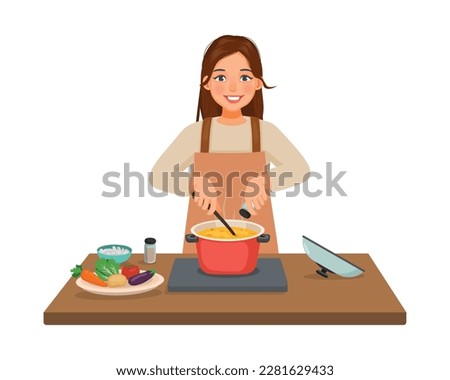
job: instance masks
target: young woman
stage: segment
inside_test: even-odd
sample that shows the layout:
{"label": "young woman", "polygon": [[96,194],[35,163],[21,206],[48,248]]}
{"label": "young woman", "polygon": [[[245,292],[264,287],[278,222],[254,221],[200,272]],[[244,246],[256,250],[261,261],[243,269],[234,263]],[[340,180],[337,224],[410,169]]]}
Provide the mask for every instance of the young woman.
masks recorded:
{"label": "young woman", "polygon": [[[213,213],[216,209],[227,219],[240,219],[239,210],[244,205],[252,216],[250,220],[262,225],[271,237],[270,243],[261,245],[259,253],[278,253],[278,249],[269,190],[275,191],[287,188],[306,179],[309,167],[304,158],[283,134],[272,124],[263,120],[263,100],[262,87],[269,88],[264,81],[260,54],[255,44],[247,37],[226,35],[215,39],[205,51],[202,65],[200,90],[197,114],[197,122],[185,128],[160,158],[153,168],[152,185],[165,191],[186,195],[190,197],[186,228],[188,234],[193,225],[214,218]],[[184,243],[184,253],[195,253],[195,245]],[[190,175],[180,176],[187,168],[191,169]],[[274,166],[269,172],[270,163]],[[194,192],[195,198],[189,196]],[[199,121],[200,113],[203,120]]]}

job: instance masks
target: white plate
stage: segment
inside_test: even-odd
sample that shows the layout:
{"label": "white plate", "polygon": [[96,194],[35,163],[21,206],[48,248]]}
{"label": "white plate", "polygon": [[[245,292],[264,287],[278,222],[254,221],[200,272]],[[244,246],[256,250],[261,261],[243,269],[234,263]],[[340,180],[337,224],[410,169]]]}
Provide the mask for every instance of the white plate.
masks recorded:
{"label": "white plate", "polygon": [[[89,283],[85,281],[80,277],[76,279],[76,285],[82,289],[90,293],[101,295],[114,296],[118,296],[133,295],[148,292],[154,289],[160,285],[164,282],[164,277],[157,273],[155,273],[153,277],[149,280],[139,285],[132,286],[127,283],[123,286],[119,287],[104,287]],[[140,273],[145,272],[141,270]]]}

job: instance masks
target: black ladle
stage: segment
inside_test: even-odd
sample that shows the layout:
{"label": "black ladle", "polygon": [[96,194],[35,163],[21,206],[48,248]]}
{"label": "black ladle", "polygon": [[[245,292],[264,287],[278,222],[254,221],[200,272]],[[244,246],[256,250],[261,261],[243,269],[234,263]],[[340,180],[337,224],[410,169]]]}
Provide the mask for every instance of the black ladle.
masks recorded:
{"label": "black ladle", "polygon": [[[226,221],[216,210],[213,214],[214,214],[217,219],[224,225],[233,236],[236,236],[236,234],[229,224]],[[195,199],[195,192],[192,193],[192,198]],[[208,205],[208,210],[210,209],[211,205]]]}

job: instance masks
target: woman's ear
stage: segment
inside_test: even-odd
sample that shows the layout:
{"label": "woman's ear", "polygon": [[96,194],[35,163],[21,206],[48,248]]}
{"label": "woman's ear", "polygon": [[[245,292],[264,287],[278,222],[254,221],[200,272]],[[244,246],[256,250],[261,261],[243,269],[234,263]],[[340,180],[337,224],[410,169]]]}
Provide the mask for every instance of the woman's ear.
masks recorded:
{"label": "woman's ear", "polygon": [[[210,90],[210,86],[209,81],[204,85],[203,85],[204,89],[206,89],[208,91]],[[205,81],[207,81],[208,77],[206,76],[205,76],[202,81],[203,84]]]}
{"label": "woman's ear", "polygon": [[256,90],[260,90],[263,86],[263,81],[261,79],[257,78],[256,79]]}

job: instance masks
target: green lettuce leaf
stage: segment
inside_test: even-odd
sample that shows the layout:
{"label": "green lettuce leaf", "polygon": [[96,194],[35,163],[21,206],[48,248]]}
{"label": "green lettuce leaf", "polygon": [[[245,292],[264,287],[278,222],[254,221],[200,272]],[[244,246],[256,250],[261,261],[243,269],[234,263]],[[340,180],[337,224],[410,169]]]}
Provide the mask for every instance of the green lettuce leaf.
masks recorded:
{"label": "green lettuce leaf", "polygon": [[118,263],[117,263],[112,259],[106,259],[102,258],[97,260],[95,266],[95,272],[102,280],[107,281],[108,277],[114,274],[119,274],[120,272],[120,268]]}

